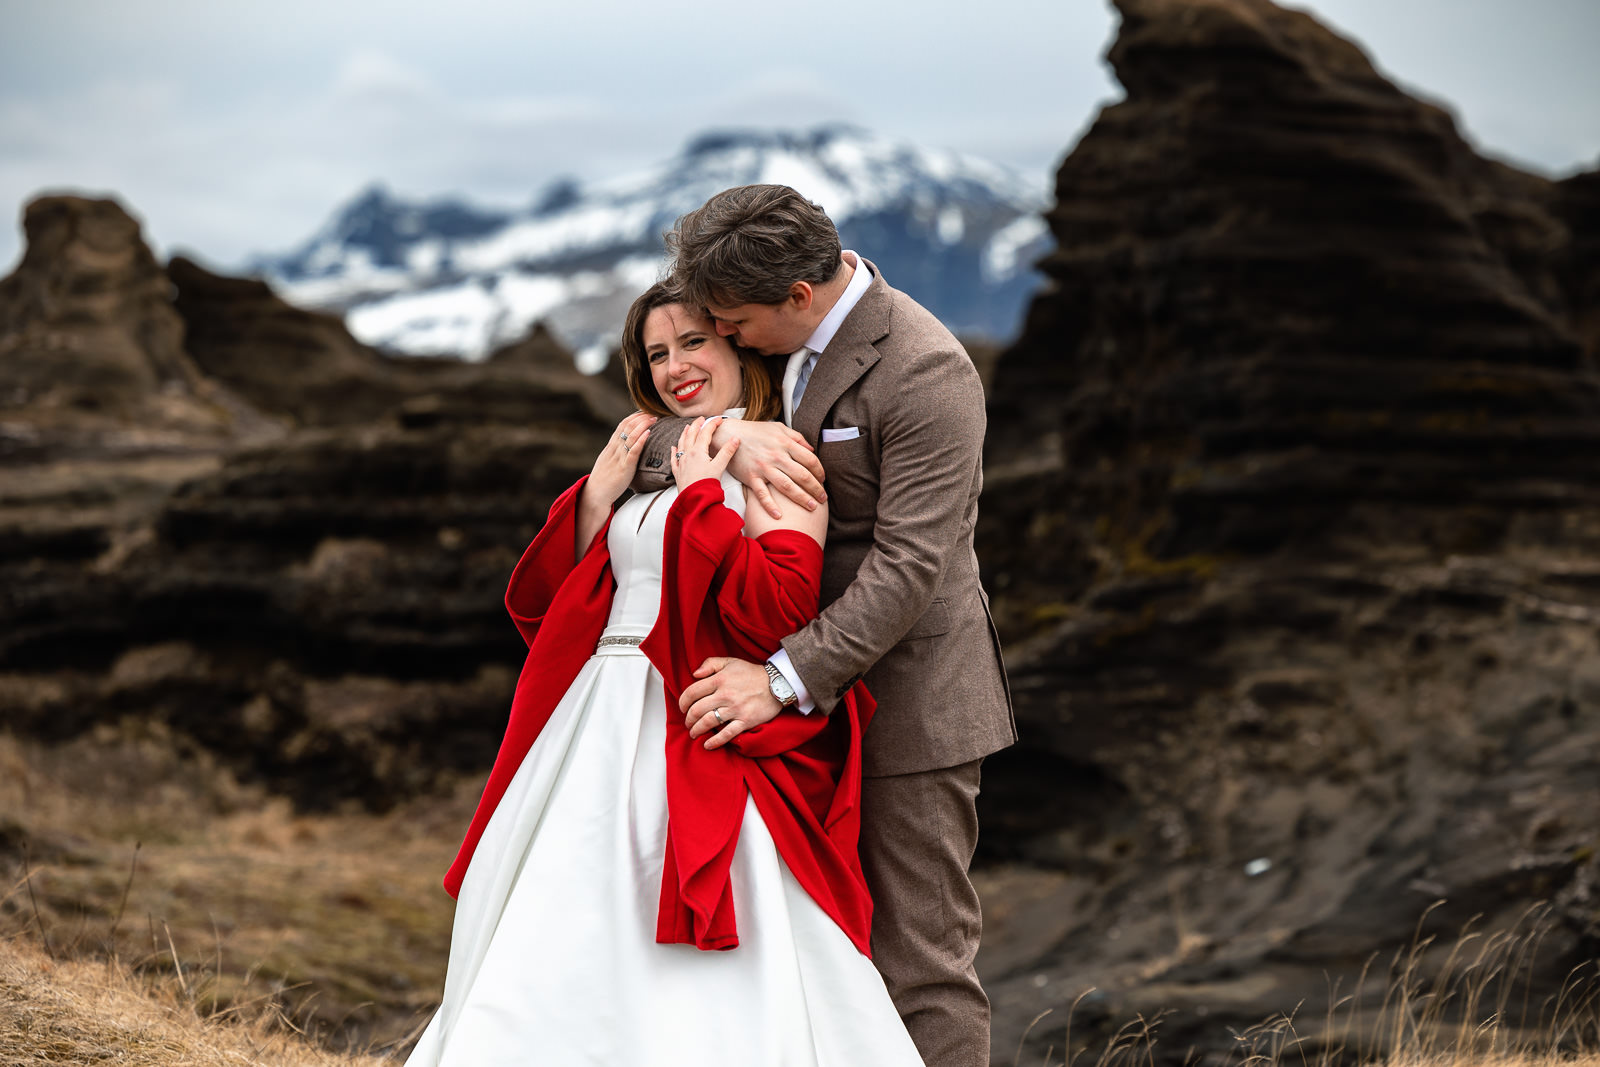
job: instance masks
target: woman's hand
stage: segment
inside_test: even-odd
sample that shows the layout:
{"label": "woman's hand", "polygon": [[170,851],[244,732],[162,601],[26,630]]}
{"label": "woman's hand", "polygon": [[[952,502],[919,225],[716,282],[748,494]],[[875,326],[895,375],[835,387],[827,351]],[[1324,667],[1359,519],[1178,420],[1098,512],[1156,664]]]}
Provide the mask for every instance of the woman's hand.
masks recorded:
{"label": "woman's hand", "polygon": [[721,446],[715,458],[709,455],[716,424],[700,416],[684,428],[674,452],[671,466],[674,479],[680,490],[704,478],[719,478],[727,468],[730,460],[740,447],[740,438],[734,437]]}
{"label": "woman's hand", "polygon": [[596,459],[586,487],[586,494],[591,488],[609,504],[628,487],[636,470],[640,454],[639,447],[649,436],[657,417],[641,412],[635,412],[621,421]]}
{"label": "woman's hand", "polygon": [[621,421],[596,460],[579,502],[575,559],[581,560],[593,540],[605,523],[613,503],[631,483],[641,454],[640,447],[649,436],[657,417],[641,412],[635,412]]}

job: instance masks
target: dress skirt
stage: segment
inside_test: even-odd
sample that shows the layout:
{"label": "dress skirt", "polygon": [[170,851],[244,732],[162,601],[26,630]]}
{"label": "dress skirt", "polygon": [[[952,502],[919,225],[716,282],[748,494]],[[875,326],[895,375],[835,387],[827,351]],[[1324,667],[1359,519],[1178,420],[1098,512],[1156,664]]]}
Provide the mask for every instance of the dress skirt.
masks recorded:
{"label": "dress skirt", "polygon": [[506,1067],[528,1065],[635,1067],[839,1067],[921,1065],[875,968],[791,876],[753,803],[748,800],[730,876],[741,945],[729,951],[710,951],[654,941],[666,836],[665,699],[660,676],[635,646],[603,645],[583,668],[522,763],[477,846],[459,894],[443,1002],[408,1061],[410,1067]]}

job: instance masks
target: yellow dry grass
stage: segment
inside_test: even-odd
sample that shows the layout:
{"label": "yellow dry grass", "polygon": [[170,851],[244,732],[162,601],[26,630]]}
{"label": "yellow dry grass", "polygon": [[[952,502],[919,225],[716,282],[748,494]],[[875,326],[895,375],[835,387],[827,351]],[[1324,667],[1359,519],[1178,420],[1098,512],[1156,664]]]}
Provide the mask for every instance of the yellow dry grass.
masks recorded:
{"label": "yellow dry grass", "polygon": [[0,942],[0,1063],[10,1067],[110,1063],[133,1067],[235,1067],[258,1064],[276,1067],[372,1067],[384,1061],[371,1057],[328,1053],[308,1043],[266,1005],[249,1006],[208,1019],[200,1017],[182,995],[166,995],[115,962],[87,960],[52,962],[39,947],[10,938]]}
{"label": "yellow dry grass", "polygon": [[354,811],[321,815],[296,815],[285,801],[239,784],[227,770],[154,726],[126,724],[56,747],[0,736],[0,936],[24,934],[60,961],[84,957],[119,961],[122,975],[156,989],[178,989],[201,1019],[243,1004],[263,1005],[328,1047],[347,1050],[391,1046],[417,1029],[436,1004],[443,982],[453,904],[439,885],[476,797],[477,782],[463,782],[458,796],[418,803],[380,816]]}

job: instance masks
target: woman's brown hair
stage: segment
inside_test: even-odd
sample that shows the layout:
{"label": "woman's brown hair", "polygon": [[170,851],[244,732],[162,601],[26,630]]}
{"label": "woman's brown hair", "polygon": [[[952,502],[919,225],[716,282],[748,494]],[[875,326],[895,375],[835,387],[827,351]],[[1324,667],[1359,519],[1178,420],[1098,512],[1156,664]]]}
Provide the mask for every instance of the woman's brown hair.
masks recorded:
{"label": "woman's brown hair", "polygon": [[[668,282],[657,282],[636,299],[627,313],[621,344],[621,355],[630,395],[639,410],[662,417],[671,417],[675,415],[662,399],[652,379],[643,335],[646,319],[657,308],[681,303],[698,316],[706,317],[703,308],[686,304],[680,292]],[[761,356],[753,350],[732,346],[740,364],[743,387],[742,402],[747,420],[762,421],[776,418],[781,411],[781,404]],[[717,335],[713,324],[710,331],[717,340],[731,346],[732,342]]]}

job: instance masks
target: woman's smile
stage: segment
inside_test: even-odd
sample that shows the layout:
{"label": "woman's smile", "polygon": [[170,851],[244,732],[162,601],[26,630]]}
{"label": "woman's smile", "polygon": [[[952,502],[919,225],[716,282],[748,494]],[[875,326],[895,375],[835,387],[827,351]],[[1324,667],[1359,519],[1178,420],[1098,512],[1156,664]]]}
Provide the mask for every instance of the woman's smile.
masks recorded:
{"label": "woman's smile", "polygon": [[694,397],[705,384],[706,379],[702,378],[676,386],[672,391],[674,398],[680,402],[686,402]]}

